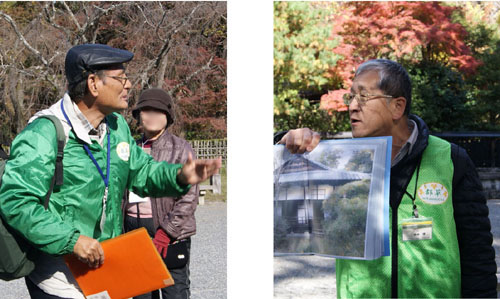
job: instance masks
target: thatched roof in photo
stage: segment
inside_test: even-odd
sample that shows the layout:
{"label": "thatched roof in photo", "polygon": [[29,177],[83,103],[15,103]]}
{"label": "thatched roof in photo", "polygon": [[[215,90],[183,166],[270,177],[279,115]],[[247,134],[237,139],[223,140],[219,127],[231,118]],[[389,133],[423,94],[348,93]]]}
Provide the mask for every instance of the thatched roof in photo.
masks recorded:
{"label": "thatched roof in photo", "polygon": [[280,168],[275,169],[275,175],[279,176],[276,183],[282,186],[285,185],[298,185],[302,186],[324,184],[335,186],[342,185],[352,181],[367,179],[371,178],[371,174],[339,169],[332,169],[321,163],[307,159],[306,157],[300,156],[299,157],[286,161]]}

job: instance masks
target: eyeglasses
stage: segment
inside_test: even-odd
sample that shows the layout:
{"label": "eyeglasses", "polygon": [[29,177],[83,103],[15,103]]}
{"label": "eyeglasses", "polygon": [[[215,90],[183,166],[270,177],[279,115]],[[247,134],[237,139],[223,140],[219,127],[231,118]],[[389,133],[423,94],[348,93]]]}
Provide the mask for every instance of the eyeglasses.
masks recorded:
{"label": "eyeglasses", "polygon": [[116,80],[120,81],[121,85],[122,83],[123,88],[124,88],[128,80],[129,82],[130,80],[131,79],[125,76],[125,77],[118,76],[104,75],[104,76],[112,78]]}
{"label": "eyeglasses", "polygon": [[365,105],[367,101],[372,100],[378,98],[385,98],[390,99],[388,98],[393,98],[393,96],[387,95],[378,95],[362,94],[364,95],[358,94],[347,93],[343,95],[344,105],[345,103],[348,107],[352,102],[353,100],[357,100],[358,104],[361,106]]}

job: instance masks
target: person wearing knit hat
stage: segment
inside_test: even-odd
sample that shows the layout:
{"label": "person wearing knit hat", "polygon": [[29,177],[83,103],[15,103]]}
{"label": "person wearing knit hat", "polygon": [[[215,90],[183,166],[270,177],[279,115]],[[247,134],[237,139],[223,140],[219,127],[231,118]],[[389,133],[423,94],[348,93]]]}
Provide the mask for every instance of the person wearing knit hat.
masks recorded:
{"label": "person wearing knit hat", "polygon": [[[189,262],[190,258],[191,236],[196,233],[195,211],[198,203],[198,186],[196,185],[185,195],[177,197],[150,197],[142,198],[132,192],[126,194],[123,207],[125,216],[124,223],[124,231],[130,231],[143,226],[147,229],[174,280],[175,285],[161,289],[162,298],[190,298]],[[152,88],[142,92],[132,114],[140,123],[144,131],[144,135],[136,143],[157,161],[165,161],[169,163],[184,163],[190,153],[194,157],[193,149],[187,141],[170,133],[167,129],[175,120],[174,103],[170,95],[162,89]],[[159,298],[159,291],[154,291],[134,298]]]}
{"label": "person wearing knit hat", "polygon": [[162,112],[166,114],[167,119],[167,123],[166,128],[173,124],[175,120],[174,104],[171,97],[165,90],[157,88],[152,88],[142,92],[139,98],[139,100],[136,106],[132,112],[133,117],[139,120],[141,110],[148,110],[155,109]]}

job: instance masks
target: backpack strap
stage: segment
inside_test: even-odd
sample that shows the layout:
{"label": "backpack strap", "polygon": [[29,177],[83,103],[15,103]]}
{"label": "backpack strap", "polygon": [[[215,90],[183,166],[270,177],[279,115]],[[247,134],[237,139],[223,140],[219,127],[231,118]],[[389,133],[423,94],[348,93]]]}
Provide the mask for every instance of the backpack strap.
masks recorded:
{"label": "backpack strap", "polygon": [[7,154],[0,145],[0,159],[4,160],[8,160],[9,156]]}
{"label": "backpack strap", "polygon": [[66,137],[62,125],[60,121],[56,116],[52,115],[45,115],[41,117],[49,119],[54,125],[56,129],[57,141],[57,153],[54,174],[52,178],[51,185],[49,190],[46,195],[44,202],[44,207],[47,211],[50,197],[52,193],[53,189],[55,185],[60,186],[63,184],[63,165],[62,160],[63,162],[64,149],[66,141]]}

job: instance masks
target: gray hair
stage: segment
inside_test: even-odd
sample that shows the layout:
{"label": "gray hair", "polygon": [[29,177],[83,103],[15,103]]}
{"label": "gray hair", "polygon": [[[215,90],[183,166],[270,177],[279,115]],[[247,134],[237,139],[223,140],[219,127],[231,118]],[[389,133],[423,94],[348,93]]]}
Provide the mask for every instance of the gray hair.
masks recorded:
{"label": "gray hair", "polygon": [[379,78],[378,88],[384,92],[384,94],[392,96],[396,98],[399,97],[404,97],[406,100],[406,105],[404,113],[405,115],[409,115],[411,104],[411,93],[412,87],[410,77],[404,67],[397,62],[385,59],[373,59],[365,62],[358,67],[355,73],[355,77],[369,71],[377,71],[380,79]]}
{"label": "gray hair", "polygon": [[[75,102],[79,101],[80,100],[89,92],[88,87],[87,81],[88,77],[85,78],[85,79],[75,84],[71,85],[68,86],[68,93],[71,99]],[[98,77],[102,79],[104,76],[104,70],[100,70],[95,73]]]}

